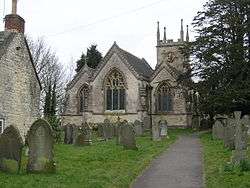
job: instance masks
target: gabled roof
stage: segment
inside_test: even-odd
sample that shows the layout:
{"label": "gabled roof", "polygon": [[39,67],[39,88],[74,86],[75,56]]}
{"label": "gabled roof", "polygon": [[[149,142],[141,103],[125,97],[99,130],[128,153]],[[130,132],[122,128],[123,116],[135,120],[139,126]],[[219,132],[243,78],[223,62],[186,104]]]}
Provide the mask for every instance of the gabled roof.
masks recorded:
{"label": "gabled roof", "polygon": [[147,77],[145,78],[150,78],[151,74],[152,76],[153,70],[144,58],[140,59],[132,54],[118,47],[120,51],[120,53],[134,69],[136,72],[142,76]]}
{"label": "gabled roof", "polygon": [[[89,77],[91,77],[94,71],[94,69],[88,66],[86,62],[85,65],[81,68],[79,72],[77,72],[71,81],[67,84],[66,89],[67,90],[71,89],[78,81],[81,77],[81,76],[87,72],[88,74],[89,72]],[[89,81],[88,79],[87,81]]]}
{"label": "gabled roof", "polygon": [[114,42],[114,43],[110,49],[96,69],[93,79],[97,76],[102,69],[114,53],[116,53],[127,66],[135,76],[140,77],[144,79],[149,80],[153,72],[153,70],[150,66],[146,61],[145,59],[141,59],[126,51],[122,49]]}
{"label": "gabled roof", "polygon": [[167,63],[162,63],[158,66],[157,66],[152,75],[151,80],[152,81],[159,73],[162,69],[165,69],[172,75],[170,76],[174,76],[172,77],[177,80],[179,76],[180,74],[181,76],[181,71],[177,70],[176,68],[172,66]]}
{"label": "gabled roof", "polygon": [[[9,46],[13,40],[15,36],[16,35],[18,34],[14,32],[2,31],[0,33],[0,61],[1,59],[6,52]],[[41,83],[36,70],[31,53],[27,42],[26,38],[23,36],[26,48],[27,48],[30,60],[33,68],[35,72],[36,77],[40,87],[41,90],[42,88]]]}

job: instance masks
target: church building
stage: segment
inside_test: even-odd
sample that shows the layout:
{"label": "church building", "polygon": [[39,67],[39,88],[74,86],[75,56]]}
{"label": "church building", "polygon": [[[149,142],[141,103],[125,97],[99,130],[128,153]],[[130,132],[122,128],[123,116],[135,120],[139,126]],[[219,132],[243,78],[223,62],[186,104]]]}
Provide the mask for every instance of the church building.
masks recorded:
{"label": "church building", "polygon": [[16,126],[19,130],[23,138],[24,138],[31,125],[39,116],[39,107],[41,86],[33,63],[31,54],[24,33],[24,29],[25,22],[23,18],[16,14],[17,0],[12,0],[12,14],[6,15],[5,20],[5,30],[0,32],[0,135],[6,127],[12,125]]}
{"label": "church building", "polygon": [[62,115],[62,125],[73,124],[80,125],[85,122],[94,123],[98,123],[103,122],[105,118],[115,122],[118,118],[132,122],[136,120],[143,122],[146,128],[150,128],[152,125],[157,124],[161,121],[166,121],[168,126],[173,127],[187,127],[191,125],[191,114],[186,96],[189,89],[181,85],[177,82],[178,76],[188,70],[185,59],[179,48],[189,41],[188,26],[187,27],[186,41],[184,40],[183,19],[181,25],[180,38],[176,42],[166,38],[166,28],[164,28],[164,34],[162,39],[160,35],[159,21],[157,31],[157,65],[153,70],[144,58],[139,58],[123,49],[115,42],[112,46],[96,69],[92,69],[85,64],[68,85],[66,89],[66,105],[64,113]]}

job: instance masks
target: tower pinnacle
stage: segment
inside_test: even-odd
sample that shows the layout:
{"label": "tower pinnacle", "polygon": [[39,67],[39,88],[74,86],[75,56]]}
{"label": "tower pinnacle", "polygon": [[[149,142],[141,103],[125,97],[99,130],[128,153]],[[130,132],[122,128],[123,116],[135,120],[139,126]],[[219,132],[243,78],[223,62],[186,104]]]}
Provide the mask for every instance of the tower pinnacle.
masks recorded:
{"label": "tower pinnacle", "polygon": [[183,23],[183,19],[181,19],[181,25],[180,38],[181,42],[185,41],[184,40],[184,36]]}
{"label": "tower pinnacle", "polygon": [[164,27],[164,33],[163,42],[166,43],[166,27]]}
{"label": "tower pinnacle", "polygon": [[157,23],[157,44],[161,43],[160,42],[160,31],[159,20]]}
{"label": "tower pinnacle", "polygon": [[189,26],[187,24],[186,28],[187,26],[186,38],[186,42],[189,42]]}

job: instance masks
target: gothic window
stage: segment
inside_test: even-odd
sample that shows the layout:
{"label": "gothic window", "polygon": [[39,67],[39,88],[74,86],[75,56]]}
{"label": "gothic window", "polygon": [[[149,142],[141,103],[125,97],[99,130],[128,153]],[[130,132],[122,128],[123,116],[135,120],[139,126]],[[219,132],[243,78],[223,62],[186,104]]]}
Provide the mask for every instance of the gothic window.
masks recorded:
{"label": "gothic window", "polygon": [[124,80],[122,74],[116,70],[115,70],[111,72],[107,78],[105,84],[105,92],[106,106],[106,110],[112,110],[110,111],[117,110],[124,110],[125,108],[125,91]]}
{"label": "gothic window", "polygon": [[87,85],[85,85],[80,89],[79,94],[79,112],[83,112],[87,110],[88,106],[88,98],[89,90]]}
{"label": "gothic window", "polygon": [[158,108],[157,107],[158,112],[168,112],[173,110],[173,97],[171,93],[170,87],[166,84],[162,84],[158,89],[157,94],[157,100],[158,102],[157,106]]}
{"label": "gothic window", "polygon": [[2,134],[4,130],[4,120],[2,119],[0,119],[0,134]]}

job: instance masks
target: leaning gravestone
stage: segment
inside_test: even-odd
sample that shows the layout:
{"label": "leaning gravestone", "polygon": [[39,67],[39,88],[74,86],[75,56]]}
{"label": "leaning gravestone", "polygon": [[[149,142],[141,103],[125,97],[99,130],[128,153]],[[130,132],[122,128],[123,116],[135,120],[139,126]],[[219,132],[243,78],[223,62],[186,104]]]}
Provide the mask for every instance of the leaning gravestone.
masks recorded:
{"label": "leaning gravestone", "polygon": [[18,129],[11,125],[4,130],[3,134],[1,134],[0,139],[0,170],[7,172],[13,172],[15,173],[20,171],[21,163],[22,150],[23,146],[23,142],[19,132]]}
{"label": "leaning gravestone", "polygon": [[234,112],[235,121],[234,122],[236,127],[235,136],[235,150],[233,153],[233,155],[232,160],[234,164],[238,164],[242,161],[246,160],[247,158],[247,145],[248,141],[247,128],[244,124],[244,122],[241,118],[241,112],[239,111],[235,111],[237,112]]}
{"label": "leaning gravestone", "polygon": [[137,120],[135,120],[134,124],[134,128],[136,136],[141,136],[143,133],[143,123]]}
{"label": "leaning gravestone", "polygon": [[42,119],[39,119],[33,123],[28,133],[27,142],[28,140],[29,154],[27,167],[27,171],[32,173],[47,172],[54,172],[55,170],[55,164],[53,160],[53,148],[54,140],[51,127],[48,122]]}
{"label": "leaning gravestone", "polygon": [[121,144],[123,145],[124,149],[128,149],[137,150],[138,148],[137,149],[136,144],[135,133],[133,127],[131,124],[126,123],[125,125],[121,126]]}
{"label": "leaning gravestone", "polygon": [[161,140],[160,133],[159,124],[154,124],[152,127],[152,140],[155,141],[160,141]]}
{"label": "leaning gravestone", "polygon": [[167,135],[167,122],[165,121],[160,121],[159,123],[160,133],[160,137],[166,137]]}

